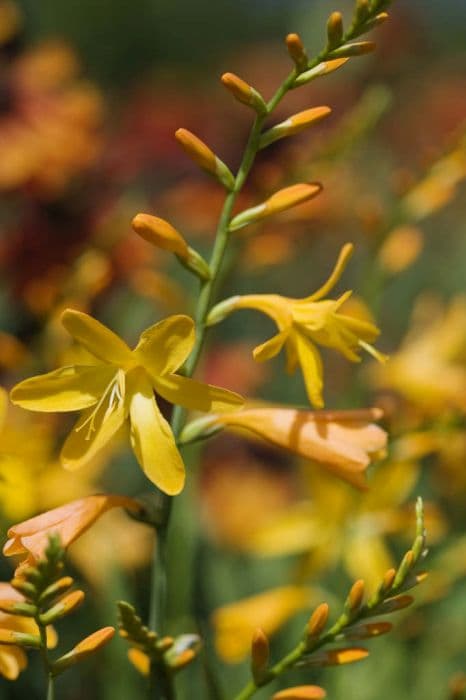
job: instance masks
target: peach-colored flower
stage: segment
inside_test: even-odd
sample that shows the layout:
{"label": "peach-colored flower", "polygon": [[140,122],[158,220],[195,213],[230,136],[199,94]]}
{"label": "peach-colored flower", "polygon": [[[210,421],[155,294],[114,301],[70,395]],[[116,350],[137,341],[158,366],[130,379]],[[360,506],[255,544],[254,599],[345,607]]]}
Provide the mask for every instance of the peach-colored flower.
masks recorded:
{"label": "peach-colored flower", "polygon": [[382,413],[378,408],[349,411],[308,411],[282,407],[256,407],[219,415],[214,419],[217,424],[232,428],[245,429],[279,446],[306,458],[317,461],[346,481],[359,488],[365,488],[364,473],[372,459],[383,454],[387,440],[387,433],[372,422],[381,418]]}
{"label": "peach-colored flower", "polygon": [[67,547],[84,532],[102,515],[111,508],[122,507],[136,512],[140,507],[137,501],[128,497],[110,494],[89,496],[69,503],[65,505],[46,512],[9,528],[8,533],[8,539],[4,547],[3,552],[6,556],[27,554],[30,559],[36,560],[40,558],[48,544],[49,536],[53,534],[59,534],[62,547]]}

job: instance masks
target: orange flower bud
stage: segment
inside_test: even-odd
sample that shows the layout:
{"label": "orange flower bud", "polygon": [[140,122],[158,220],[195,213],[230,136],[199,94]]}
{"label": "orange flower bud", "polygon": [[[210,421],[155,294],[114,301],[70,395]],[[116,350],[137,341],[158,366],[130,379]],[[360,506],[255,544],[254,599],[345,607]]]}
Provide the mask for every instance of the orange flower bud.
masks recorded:
{"label": "orange flower bud", "polygon": [[57,675],[63,671],[85,659],[101,648],[111,640],[114,635],[115,631],[113,627],[105,627],[95,632],[84,639],[80,642],[69,652],[53,663],[52,668],[54,674]]}
{"label": "orange flower bud", "polygon": [[276,125],[262,135],[259,144],[259,148],[263,148],[281,138],[299,133],[304,130],[309,126],[320,121],[331,113],[331,109],[325,105],[320,107],[312,108],[298,113],[290,117],[286,120]]}
{"label": "orange flower bud", "polygon": [[382,588],[383,591],[388,591],[392,586],[395,579],[396,574],[396,570],[394,568],[390,568],[392,569],[387,570],[383,577]]}
{"label": "orange flower bud", "polygon": [[366,639],[382,635],[390,632],[393,626],[390,622],[376,622],[374,623],[370,623],[359,625],[346,629],[344,632],[345,637],[349,640],[357,640]]}
{"label": "orange flower bud", "polygon": [[365,585],[363,580],[360,579],[354,583],[349,593],[346,604],[349,612],[352,613],[356,612],[360,607],[362,603],[364,595]]}
{"label": "orange flower bud", "polygon": [[271,215],[279,213],[308,200],[320,193],[322,186],[318,183],[300,183],[280,190],[260,205],[244,211],[234,217],[230,224],[230,231],[234,231]]}
{"label": "orange flower bud", "polygon": [[327,23],[327,31],[328,43],[327,48],[330,50],[337,48],[343,40],[343,35],[344,31],[343,26],[343,18],[341,12],[333,12],[330,16]]}
{"label": "orange flower bud", "polygon": [[296,33],[289,33],[285,40],[289,54],[296,66],[297,70],[301,72],[306,70],[308,63],[308,56],[300,36]]}
{"label": "orange flower bud", "polygon": [[24,602],[14,600],[10,599],[0,599],[0,611],[10,615],[16,615],[28,617],[34,617],[37,613],[37,606]]}
{"label": "orange flower bud", "polygon": [[238,101],[251,107],[260,114],[265,114],[267,111],[267,106],[261,95],[247,83],[236,75],[230,72],[228,72],[222,75],[221,80],[223,84]]}
{"label": "orange flower bud", "polygon": [[39,617],[42,624],[46,625],[50,624],[56,620],[67,615],[81,605],[85,597],[84,591],[76,590],[63,597],[59,602],[54,605],[46,612],[41,614]]}
{"label": "orange flower bud", "polygon": [[231,172],[228,168],[213,152],[202,140],[186,129],[181,128],[176,131],[175,136],[178,142],[189,156],[204,170],[215,176],[219,180],[229,189],[233,189],[234,185],[234,178]]}
{"label": "orange flower bud", "polygon": [[386,271],[391,274],[397,274],[410,266],[418,257],[422,250],[424,242],[423,233],[418,227],[405,225],[394,228],[385,240],[379,252],[379,262]]}
{"label": "orange flower bud", "polygon": [[296,87],[308,83],[316,78],[332,72],[343,66],[349,59],[347,58],[334,58],[336,59],[323,61],[309,70],[302,73],[295,79],[294,86]]}
{"label": "orange flower bud", "polygon": [[331,51],[327,56],[331,59],[346,58],[363,55],[374,51],[376,44],[370,41],[363,41],[361,42],[356,42],[342,46]]}
{"label": "orange flower bud", "polygon": [[66,576],[61,578],[57,581],[45,589],[39,598],[39,602],[43,604],[47,601],[63,593],[72,586],[74,582],[72,577]]}
{"label": "orange flower bud", "polygon": [[359,661],[367,657],[369,653],[367,649],[360,647],[347,647],[349,648],[344,648],[315,653],[310,656],[299,661],[296,665],[301,667],[342,665]]}
{"label": "orange flower bud", "polygon": [[133,218],[131,224],[134,231],[145,240],[157,247],[176,254],[183,258],[188,257],[188,245],[182,236],[173,226],[163,219],[148,214],[140,213]]}
{"label": "orange flower bud", "polygon": [[40,648],[41,644],[41,640],[39,635],[30,634],[7,629],[0,629],[0,644],[15,645],[23,647]]}
{"label": "orange flower bud", "polygon": [[256,683],[260,683],[263,678],[268,666],[270,649],[269,651],[269,641],[262,629],[257,628],[253,634],[251,648],[251,668],[253,677]]}
{"label": "orange flower bud", "polygon": [[280,691],[273,696],[272,700],[320,700],[326,697],[326,693],[324,689],[318,686],[312,685],[300,686],[293,687]]}
{"label": "orange flower bud", "polygon": [[329,607],[327,603],[322,603],[316,608],[312,614],[308,623],[306,631],[308,639],[314,639],[320,636],[325,627],[326,626],[329,614]]}

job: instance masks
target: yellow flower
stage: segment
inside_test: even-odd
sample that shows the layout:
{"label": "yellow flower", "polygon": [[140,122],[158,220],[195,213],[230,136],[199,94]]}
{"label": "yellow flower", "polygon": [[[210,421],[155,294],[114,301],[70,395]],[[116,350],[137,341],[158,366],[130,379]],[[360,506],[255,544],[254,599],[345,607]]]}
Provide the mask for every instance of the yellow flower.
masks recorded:
{"label": "yellow flower", "polygon": [[395,390],[424,413],[437,416],[439,412],[451,409],[466,411],[466,369],[464,363],[466,347],[466,300],[464,296],[457,296],[446,307],[430,297],[422,297],[416,304],[412,326],[401,346],[386,367],[374,367],[372,371],[375,384],[379,387]]}
{"label": "yellow flower", "polygon": [[340,308],[352,293],[348,291],[335,300],[324,299],[327,293],[332,289],[339,279],[353,250],[352,244],[346,244],[342,249],[334,269],[328,280],[315,293],[303,299],[294,299],[272,294],[249,295],[234,297],[223,302],[213,309],[209,317],[209,323],[216,323],[235,309],[248,308],[258,309],[272,318],[278,326],[279,333],[254,349],[254,358],[259,361],[264,361],[276,356],[284,346],[287,354],[287,369],[291,374],[300,364],[303,374],[309,399],[318,409],[324,405],[322,396],[323,380],[322,360],[316,345],[337,349],[349,360],[355,362],[360,361],[359,351],[365,350],[381,361],[386,358],[373,348],[370,344],[379,334],[379,330],[373,323],[341,313]]}
{"label": "yellow flower", "polygon": [[274,633],[298,612],[309,607],[316,602],[318,593],[309,587],[289,585],[277,588],[222,606],[214,612],[212,620],[215,632],[215,643],[217,651],[223,660],[232,663],[240,662],[250,652],[252,635],[259,626],[267,636]]}
{"label": "yellow flower", "polygon": [[228,410],[243,403],[241,397],[234,393],[175,374],[190,353],[195,340],[194,323],[191,318],[181,315],[171,316],[144,331],[135,349],[131,350],[116,334],[88,315],[68,308],[62,315],[62,322],[67,330],[95,359],[84,365],[72,365],[20,382],[11,392],[12,401],[24,408],[45,412],[83,410],[83,414],[66,440],[61,453],[62,464],[69,469],[75,469],[86,463],[113,438],[128,417],[131,425],[131,443],[139,463],[149,479],[164,492],[174,496],[182,490],[185,478],[185,469],[170,427],[158,408],[153,390],[172,403],[179,404],[188,409],[214,412]]}

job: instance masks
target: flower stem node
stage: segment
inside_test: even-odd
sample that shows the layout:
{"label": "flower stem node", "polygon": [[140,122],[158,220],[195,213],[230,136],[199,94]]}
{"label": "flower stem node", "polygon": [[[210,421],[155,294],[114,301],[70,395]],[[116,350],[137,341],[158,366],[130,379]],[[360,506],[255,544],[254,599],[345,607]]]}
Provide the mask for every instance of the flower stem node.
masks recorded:
{"label": "flower stem node", "polygon": [[188,130],[181,128],[176,131],[175,136],[178,142],[195,163],[204,170],[212,175],[219,181],[229,190],[233,190],[235,185],[235,179],[229,168],[213,152],[204,142]]}
{"label": "flower stem node", "polygon": [[261,149],[282,138],[290,136],[299,133],[315,123],[319,122],[331,113],[331,109],[325,105],[320,107],[312,108],[298,113],[290,117],[286,120],[276,125],[262,135],[259,144],[259,148]]}
{"label": "flower stem node", "polygon": [[322,185],[318,183],[300,183],[282,189],[275,193],[268,199],[264,202],[252,208],[245,210],[234,217],[231,222],[229,228],[230,231],[235,231],[270,216],[287,210],[297,205],[305,202],[317,196],[322,191]]}
{"label": "flower stem node", "polygon": [[227,72],[221,76],[221,82],[238,101],[254,109],[260,117],[268,113],[267,106],[260,93],[238,76],[230,72]]}

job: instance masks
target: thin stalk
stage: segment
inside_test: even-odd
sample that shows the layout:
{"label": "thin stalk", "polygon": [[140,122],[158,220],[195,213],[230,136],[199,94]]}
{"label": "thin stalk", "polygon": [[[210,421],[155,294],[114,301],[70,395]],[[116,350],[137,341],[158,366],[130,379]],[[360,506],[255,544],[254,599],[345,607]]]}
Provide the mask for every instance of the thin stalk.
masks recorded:
{"label": "thin stalk", "polygon": [[54,700],[55,696],[54,679],[51,669],[51,665],[49,660],[47,646],[47,638],[46,627],[44,627],[37,615],[36,619],[36,623],[39,629],[41,644],[41,653],[45,674],[47,678],[47,689],[46,700]]}

